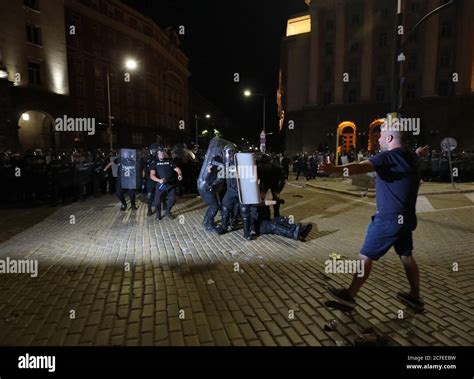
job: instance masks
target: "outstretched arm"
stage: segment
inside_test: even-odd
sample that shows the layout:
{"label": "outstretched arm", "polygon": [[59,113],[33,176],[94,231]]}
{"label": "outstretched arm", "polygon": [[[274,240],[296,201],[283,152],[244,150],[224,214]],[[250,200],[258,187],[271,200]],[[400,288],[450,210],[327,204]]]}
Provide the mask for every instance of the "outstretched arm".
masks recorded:
{"label": "outstretched arm", "polygon": [[331,174],[336,174],[341,175],[350,176],[369,173],[375,171],[373,164],[368,160],[357,163],[352,163],[340,166],[336,166],[331,163],[324,163],[319,165],[319,170]]}

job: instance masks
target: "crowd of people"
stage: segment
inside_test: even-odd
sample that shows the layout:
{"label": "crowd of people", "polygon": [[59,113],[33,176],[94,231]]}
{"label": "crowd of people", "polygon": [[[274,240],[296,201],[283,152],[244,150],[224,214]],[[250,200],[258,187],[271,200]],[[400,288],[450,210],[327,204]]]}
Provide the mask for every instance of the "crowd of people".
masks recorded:
{"label": "crowd of people", "polygon": [[[0,157],[0,204],[23,204],[44,203],[55,205],[84,200],[89,197],[96,197],[116,193],[117,163],[117,152],[104,149],[90,150],[77,149],[57,152],[37,149],[27,151],[23,154],[11,151],[4,151]],[[335,163],[336,157],[333,152],[317,151],[311,154],[303,153],[290,157],[284,154],[268,154],[269,159],[281,170],[284,179],[288,180],[291,172],[296,180],[302,178],[309,180],[328,175],[317,170],[319,165],[330,162]],[[177,196],[187,193],[197,193],[196,180],[206,152],[199,150],[189,151],[184,144],[162,150],[165,156],[170,158],[183,172],[182,181],[177,182],[176,191]],[[432,150],[429,155],[421,158],[421,176],[424,181],[443,182],[450,181],[449,159],[446,152]],[[452,166],[456,169],[455,181],[462,182],[474,181],[474,153],[461,151],[452,153]],[[344,163],[352,163],[374,155],[366,151],[355,152],[353,149],[342,156]],[[147,195],[150,204],[150,185],[147,190],[146,172],[140,190]],[[149,157],[149,151],[145,148],[140,151],[144,168]]]}
{"label": "crowd of people", "polygon": [[[0,205],[21,205],[30,206],[40,204],[49,204],[53,206],[78,201],[82,201],[90,197],[98,197],[109,194],[113,195],[117,193],[116,185],[118,173],[118,167],[117,162],[118,152],[104,149],[90,150],[75,149],[68,151],[53,152],[52,150],[44,150],[37,149],[27,151],[23,154],[11,151],[3,152],[0,157],[0,179],[2,183],[0,187]],[[192,178],[197,176],[200,167],[198,160],[182,153],[185,149],[181,145],[168,149],[170,157],[184,169],[187,178],[176,188],[179,194],[196,192],[196,185]],[[146,150],[142,149],[142,158],[146,160],[147,156]],[[139,189],[145,191],[145,182],[143,182]]]}

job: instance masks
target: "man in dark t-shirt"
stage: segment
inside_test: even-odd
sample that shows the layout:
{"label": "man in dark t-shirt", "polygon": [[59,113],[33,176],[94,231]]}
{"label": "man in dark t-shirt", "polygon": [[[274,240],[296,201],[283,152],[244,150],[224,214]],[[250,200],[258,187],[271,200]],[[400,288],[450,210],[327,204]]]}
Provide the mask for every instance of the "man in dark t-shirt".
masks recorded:
{"label": "man in dark t-shirt", "polygon": [[156,182],[155,199],[154,205],[156,206],[156,219],[161,221],[161,204],[164,196],[167,196],[166,217],[173,219],[171,212],[171,210],[176,201],[176,182],[175,178],[176,173],[180,182],[182,179],[182,171],[177,167],[175,165],[171,159],[166,158],[164,150],[158,150],[158,158],[155,163],[155,167],[150,172],[150,179]]}
{"label": "man in dark t-shirt", "polygon": [[324,172],[341,174],[345,176],[376,172],[376,197],[377,211],[368,227],[365,242],[360,252],[359,258],[363,263],[363,272],[355,274],[350,289],[341,289],[329,288],[330,292],[338,302],[353,308],[356,304],[354,299],[370,274],[373,261],[378,261],[392,246],[399,256],[404,267],[411,289],[409,293],[398,292],[397,298],[404,303],[417,311],[424,311],[424,305],[420,297],[419,272],[418,266],[412,256],[413,244],[412,232],[416,229],[417,224],[416,213],[416,201],[420,184],[419,163],[418,157],[427,147],[417,150],[417,155],[405,148],[406,132],[383,130],[379,139],[381,153],[365,161],[336,167],[331,164],[322,164],[319,169]]}

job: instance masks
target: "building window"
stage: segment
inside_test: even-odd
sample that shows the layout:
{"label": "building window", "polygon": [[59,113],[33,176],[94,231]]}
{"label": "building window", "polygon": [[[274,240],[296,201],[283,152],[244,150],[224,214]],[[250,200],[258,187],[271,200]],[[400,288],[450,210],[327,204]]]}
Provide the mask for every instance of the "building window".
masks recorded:
{"label": "building window", "polygon": [[348,102],[351,103],[356,103],[357,99],[356,90],[354,89],[350,89],[348,93]]}
{"label": "building window", "polygon": [[94,72],[96,79],[100,79],[102,75],[102,71],[100,66],[96,64],[94,67]]}
{"label": "building window", "polygon": [[327,68],[326,66],[325,73],[325,79],[327,80],[331,80],[332,78],[332,67],[328,66]]}
{"label": "building window", "polygon": [[75,14],[73,14],[71,18],[72,18],[72,25],[76,27],[79,27],[81,24],[81,17],[79,15]]}
{"label": "building window", "polygon": [[105,95],[104,88],[101,86],[96,86],[95,91],[96,101],[105,101]]}
{"label": "building window", "polygon": [[333,44],[331,42],[327,42],[325,48],[326,56],[330,56],[333,55]]}
{"label": "building window", "polygon": [[84,75],[84,63],[82,59],[80,58],[76,58],[75,63],[75,70],[77,75]]}
{"label": "building window", "polygon": [[416,96],[416,85],[412,83],[408,84],[407,83],[406,92],[406,99],[414,99]]}
{"label": "building window", "polygon": [[29,84],[34,85],[41,85],[41,65],[40,63],[32,62],[28,62],[28,70]]}
{"label": "building window", "polygon": [[407,58],[408,67],[410,71],[416,71],[418,68],[418,56],[415,54],[413,54],[408,60]]}
{"label": "building window", "polygon": [[132,136],[132,140],[134,145],[143,145],[144,143],[144,137],[142,133],[133,133]]}
{"label": "building window", "polygon": [[117,9],[115,9],[115,17],[119,22],[123,22],[124,18],[124,16],[122,12]]}
{"label": "building window", "polygon": [[385,88],[386,87],[380,85],[376,86],[376,101],[379,102],[384,102],[385,100]]}
{"label": "building window", "polygon": [[86,116],[87,112],[86,102],[78,101],[77,104],[77,111],[79,116]]}
{"label": "building window", "polygon": [[386,73],[387,66],[386,59],[385,57],[380,57],[377,62],[377,74],[381,75],[385,73]]}
{"label": "building window", "polygon": [[26,35],[27,41],[36,45],[42,45],[41,36],[41,31],[40,27],[32,25],[27,25],[26,28]]}
{"label": "building window", "polygon": [[357,52],[358,50],[359,52],[359,43],[357,42],[352,42],[350,47],[350,51],[353,53]]}
{"label": "building window", "polygon": [[442,53],[440,57],[440,63],[441,67],[446,68],[450,67],[451,65],[451,53],[447,51],[446,51]]}
{"label": "building window", "polygon": [[328,105],[332,103],[332,95],[331,91],[325,91],[323,95],[323,103],[324,105]]}
{"label": "building window", "polygon": [[39,10],[39,0],[24,0],[24,5],[29,8],[36,10]]}
{"label": "building window", "polygon": [[443,22],[441,29],[441,36],[444,38],[450,38],[452,35],[452,30],[451,23],[447,22]]}
{"label": "building window", "polygon": [[414,2],[413,0],[410,6],[410,9],[412,13],[418,13],[420,10],[420,4],[415,0]]}
{"label": "building window", "polygon": [[439,83],[439,87],[438,90],[439,96],[449,96],[449,87],[448,83],[449,82],[443,81]]}
{"label": "building window", "polygon": [[388,43],[387,44],[388,38],[388,37],[387,33],[381,33],[379,36],[379,47],[382,48],[387,47]]}
{"label": "building window", "polygon": [[100,28],[98,24],[96,23],[92,23],[92,29],[94,36],[99,37],[100,35]]}
{"label": "building window", "polygon": [[84,81],[82,80],[77,80],[76,83],[76,95],[79,97],[85,97],[85,92]]}

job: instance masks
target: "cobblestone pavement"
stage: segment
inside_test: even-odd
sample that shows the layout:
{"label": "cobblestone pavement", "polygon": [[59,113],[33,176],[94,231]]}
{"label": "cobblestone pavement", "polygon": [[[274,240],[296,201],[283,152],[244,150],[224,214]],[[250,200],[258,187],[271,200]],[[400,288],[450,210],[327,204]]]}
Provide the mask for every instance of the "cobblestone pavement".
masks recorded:
{"label": "cobblestone pavement", "polygon": [[[360,294],[357,311],[351,316],[326,307],[326,287],[346,285],[350,282],[350,274],[325,274],[325,262],[331,253],[339,253],[351,259],[356,259],[369,220],[375,209],[372,199],[361,199],[288,185],[283,196],[287,201],[282,213],[294,216],[295,220],[316,223],[307,243],[271,236],[264,236],[250,242],[244,240],[240,231],[221,236],[206,233],[200,226],[205,206],[195,197],[185,198],[175,208],[176,220],[158,222],[146,216],[146,207],[142,205],[137,213],[120,212],[117,202],[111,196],[70,205],[60,209],[43,221],[0,245],[0,259],[39,259],[39,274],[37,278],[26,274],[0,274],[0,345],[110,345],[205,346],[209,345],[258,346],[319,346],[350,345],[357,335],[368,329],[385,336],[389,345],[473,345],[474,336],[473,284],[474,272],[474,223],[473,219],[474,199],[461,194],[428,196],[424,199],[415,236],[416,257],[422,273],[422,291],[426,304],[426,313],[414,315],[395,299],[395,292],[408,288],[402,267],[393,250],[376,264],[371,277]],[[324,323],[336,318],[338,326],[336,331],[324,331]]]}

